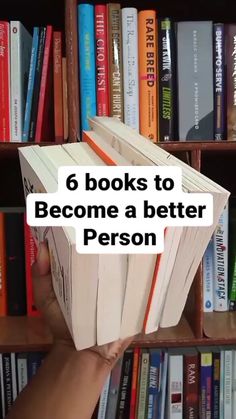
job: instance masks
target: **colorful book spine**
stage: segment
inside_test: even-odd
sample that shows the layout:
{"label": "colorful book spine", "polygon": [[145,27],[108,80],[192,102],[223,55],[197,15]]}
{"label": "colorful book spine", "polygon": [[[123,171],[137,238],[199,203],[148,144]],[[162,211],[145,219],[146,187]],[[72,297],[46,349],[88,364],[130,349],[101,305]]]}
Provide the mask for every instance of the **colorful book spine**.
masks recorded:
{"label": "colorful book spine", "polygon": [[168,378],[168,395],[167,412],[167,416],[171,418],[174,417],[177,419],[182,419],[183,415],[183,355],[179,355],[170,353],[169,355]]}
{"label": "colorful book spine", "polygon": [[137,419],[145,419],[146,417],[147,398],[148,392],[147,394],[149,379],[149,369],[150,355],[148,351],[144,350],[141,352],[140,367],[139,388],[139,395],[138,404],[137,415]]}
{"label": "colorful book spine", "polygon": [[9,23],[4,21],[0,21],[0,142],[10,141],[11,134],[10,131],[11,124],[10,117],[10,50],[9,46],[10,42],[9,33]]}
{"label": "colorful book spine", "polygon": [[129,419],[136,419],[136,410],[138,390],[139,367],[140,352],[140,348],[135,348],[134,351],[133,367],[132,374],[131,392],[130,409],[130,414]]}
{"label": "colorful book spine", "polygon": [[148,390],[148,395],[147,418],[150,419],[154,419],[158,417],[158,412],[159,408],[158,404],[159,402],[158,398],[160,379],[161,358],[161,354],[160,350],[152,349],[150,351],[150,365],[149,369]]}
{"label": "colorful book spine", "polygon": [[213,310],[213,294],[214,272],[214,247],[213,238],[211,238],[204,255],[203,260],[203,308],[204,312],[212,312]]}
{"label": "colorful book spine", "polygon": [[212,410],[212,353],[201,353],[201,357],[200,388],[200,412],[201,418],[211,418]]}
{"label": "colorful book spine", "polygon": [[213,39],[214,79],[214,140],[225,140],[225,125],[226,119],[225,104],[226,106],[225,97],[225,43],[224,28],[224,24],[220,23],[213,24]]}
{"label": "colorful book spine", "polygon": [[177,22],[177,63],[178,101],[178,112],[179,140],[182,141],[191,140],[195,141],[210,140],[214,139],[213,84],[213,62],[212,21],[194,21],[190,22]]}
{"label": "colorful book spine", "polygon": [[175,124],[175,116],[176,102],[175,98],[176,94],[176,83],[175,60],[174,52],[175,50],[175,39],[173,22],[168,18],[161,18],[158,23],[158,39],[159,47],[158,45],[159,57],[159,101],[159,141],[170,141],[176,139]]}
{"label": "colorful book spine", "polygon": [[184,418],[188,419],[192,418],[193,419],[198,419],[199,415],[199,396],[198,398],[199,392],[199,374],[198,372],[199,368],[198,355],[197,351],[191,351],[188,353],[184,354],[184,378],[185,376],[184,383]]}
{"label": "colorful book spine", "polygon": [[69,120],[68,111],[68,95],[67,76],[67,61],[66,57],[63,57],[62,60],[62,67],[63,87],[63,121],[64,137],[64,141],[66,141],[68,139],[69,135],[69,131],[68,118]]}
{"label": "colorful book spine", "polygon": [[229,211],[229,207],[227,203],[221,215],[215,231],[213,235],[214,247],[214,311],[228,311],[228,233]]}
{"label": "colorful book spine", "polygon": [[99,4],[95,6],[95,28],[96,50],[96,79],[97,91],[97,116],[109,116],[109,79],[108,75],[109,71],[108,64],[108,50],[107,27],[107,9],[105,4]]}
{"label": "colorful book spine", "polygon": [[225,24],[225,44],[227,47],[225,50],[226,58],[225,56],[226,62],[226,80],[227,90],[226,94],[227,98],[227,140],[232,141],[236,140],[236,128],[235,124],[236,108],[236,103],[235,99],[236,95],[236,74],[235,70],[236,64],[236,55],[235,51],[236,47],[236,24],[235,23],[231,24]]}
{"label": "colorful book spine", "polygon": [[231,419],[233,419],[232,414],[232,387],[233,367],[233,352],[230,348],[230,350],[225,350],[224,353],[224,383],[224,418]]}
{"label": "colorful book spine", "polygon": [[33,291],[32,275],[31,270],[32,264],[35,262],[37,253],[37,248],[32,235],[30,227],[27,223],[26,220],[26,216],[24,219],[24,236],[25,242],[24,240],[25,246],[25,263],[26,283],[27,305],[27,315],[30,317],[36,317],[40,316],[40,314],[36,307],[34,302]]}
{"label": "colorful book spine", "polygon": [[214,419],[218,419],[220,416],[220,351],[213,353],[213,389],[212,393],[213,399],[213,404],[212,402],[213,407],[212,418]]}
{"label": "colorful book spine", "polygon": [[123,358],[123,362],[121,376],[121,377],[118,400],[116,415],[116,419],[124,419],[129,417],[130,406],[131,384],[132,373],[133,363],[133,351],[129,350],[127,350],[124,354]]}
{"label": "colorful book spine", "polygon": [[79,38],[79,60],[80,74],[81,116],[81,126],[82,130],[89,130],[88,118],[92,117],[96,115],[96,86],[95,63],[95,49],[94,42],[95,38],[94,29],[94,6],[87,4],[80,4],[78,7],[78,26],[79,30],[78,34]]}
{"label": "colorful book spine", "polygon": [[157,82],[158,78],[157,71],[157,37],[156,16],[156,12],[152,10],[139,11],[138,18],[138,25],[139,29],[138,34],[139,64],[139,83],[140,125],[140,133],[151,140],[157,143],[158,137],[157,115],[158,113],[157,102]]}
{"label": "colorful book spine", "polygon": [[121,377],[122,365],[123,361],[123,357],[121,357],[117,362],[113,369],[112,368],[110,383],[108,397],[106,412],[106,419],[114,419],[116,418],[116,414],[118,399],[119,390]]}
{"label": "colorful book spine", "polygon": [[97,419],[105,419],[106,415],[106,411],[107,407],[108,397],[110,382],[111,374],[109,374],[103,387],[102,394],[101,392],[99,403]]}
{"label": "colorful book spine", "polygon": [[62,31],[54,31],[53,34],[53,79],[54,101],[54,119],[55,135],[55,139],[56,143],[62,143],[64,138],[63,117],[63,87],[62,64]]}
{"label": "colorful book spine", "polygon": [[228,274],[229,290],[229,311],[235,311],[236,309],[236,202],[233,198],[230,203],[229,212],[229,262],[228,260],[229,266]]}
{"label": "colorful book spine", "polygon": [[33,33],[33,37],[31,55],[29,72],[28,83],[26,102],[24,117],[23,132],[23,142],[27,142],[29,138],[30,120],[31,115],[32,103],[34,87],[35,76],[36,70],[37,58],[39,42],[39,28],[35,26]]}
{"label": "colorful book spine", "polygon": [[6,249],[5,228],[5,218],[4,213],[0,212],[0,317],[2,316],[6,316],[7,314],[7,285],[6,266]]}
{"label": "colorful book spine", "polygon": [[121,12],[122,14],[122,40],[123,62],[123,77],[124,99],[124,123],[129,126],[139,131],[139,87],[138,64],[138,20],[137,9],[133,8],[123,8]]}
{"label": "colorful book spine", "polygon": [[123,73],[122,44],[121,14],[120,4],[116,3],[110,3],[107,5],[108,25],[108,40],[109,62],[109,81],[110,115],[118,118],[123,121],[124,106],[123,87],[123,81],[122,77]]}

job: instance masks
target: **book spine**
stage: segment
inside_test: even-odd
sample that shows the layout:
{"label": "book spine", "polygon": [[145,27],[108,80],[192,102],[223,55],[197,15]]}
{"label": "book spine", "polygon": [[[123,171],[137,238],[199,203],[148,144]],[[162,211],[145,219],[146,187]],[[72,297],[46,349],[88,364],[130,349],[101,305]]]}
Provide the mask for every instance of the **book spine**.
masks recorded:
{"label": "book spine", "polygon": [[15,353],[11,353],[10,355],[11,361],[11,367],[12,385],[12,390],[13,404],[15,400],[16,400],[17,396],[17,380],[16,363],[16,355]]}
{"label": "book spine", "polygon": [[121,19],[121,15],[120,4],[116,3],[111,3],[107,5],[108,25],[108,34],[109,68],[110,72],[109,81],[109,91],[110,107],[109,105],[110,112],[110,116],[116,117],[123,121],[124,106],[123,87],[123,82],[122,77],[123,73],[122,46],[122,38]]}
{"label": "book spine", "polygon": [[10,50],[9,45],[10,41],[9,34],[9,22],[0,21],[0,142],[10,141],[10,135],[11,137],[10,128],[11,124],[10,123]]}
{"label": "book spine", "polygon": [[138,402],[137,419],[145,419],[146,417],[147,396],[148,384],[149,363],[149,353],[144,350],[141,354],[141,358],[140,362],[141,362],[140,368],[139,389],[139,398]]}
{"label": "book spine", "polygon": [[106,411],[107,407],[108,397],[110,382],[111,374],[109,374],[103,387],[103,389],[100,398],[98,412],[97,419],[105,419],[106,415]]}
{"label": "book spine", "polygon": [[121,377],[123,358],[121,357],[117,362],[115,366],[112,371],[111,376],[109,391],[107,404],[106,415],[106,419],[115,419],[117,407],[119,390]]}
{"label": "book spine", "polygon": [[37,248],[32,235],[30,227],[27,223],[26,220],[26,215],[24,218],[24,222],[25,256],[25,262],[26,284],[27,306],[27,315],[30,317],[38,317],[40,314],[36,307],[34,302],[32,277],[31,268],[36,259],[37,252]]}
{"label": "book spine", "polygon": [[43,360],[44,356],[42,353],[38,352],[30,352],[32,353],[28,353],[27,360],[27,378],[28,382],[31,380],[34,375],[36,375],[37,371],[41,365]]}
{"label": "book spine", "polygon": [[181,22],[177,23],[177,54],[178,110],[179,141],[191,140],[195,141],[210,140],[214,139],[213,86],[213,57],[212,22],[207,21],[197,22]]}
{"label": "book spine", "polygon": [[229,267],[228,272],[229,294],[229,311],[235,311],[236,309],[236,208],[232,205],[230,205],[229,210],[229,257],[228,261]]}
{"label": "book spine", "polygon": [[21,94],[20,89],[21,69],[20,61],[21,59],[21,47],[20,49],[21,37],[22,35],[20,22],[14,21],[10,23],[10,41],[11,39],[10,52],[11,84],[11,141],[16,142],[21,141],[21,116],[23,111],[21,107]]}
{"label": "book spine", "polygon": [[165,419],[166,401],[167,386],[168,370],[168,352],[164,352],[163,354],[162,352],[161,371],[160,389],[159,406],[159,414],[158,419],[160,416],[160,419]]}
{"label": "book spine", "polygon": [[122,40],[123,62],[123,72],[124,106],[124,123],[129,126],[139,131],[139,88],[138,65],[138,20],[137,9],[133,8],[122,8]]}
{"label": "book spine", "polygon": [[79,89],[78,66],[78,42],[77,19],[77,0],[67,0],[65,3],[65,26],[66,30],[65,32],[67,65],[68,95],[68,136],[71,141],[76,142],[80,137],[80,121],[79,98]]}
{"label": "book spine", "polygon": [[3,383],[4,395],[5,413],[7,414],[9,411],[13,403],[13,396],[12,379],[11,362],[11,358],[10,353],[3,353],[2,356],[3,376]]}
{"label": "book spine", "polygon": [[160,379],[161,355],[161,354],[159,350],[150,350],[150,365],[149,372],[148,389],[147,418],[150,419],[154,419],[158,417],[158,409],[159,411],[158,405],[159,401],[158,400],[159,387]]}
{"label": "book spine", "polygon": [[21,354],[17,354],[17,379],[18,393],[20,393],[28,383],[27,372],[27,354],[23,354],[23,353]]}
{"label": "book spine", "polygon": [[203,258],[203,288],[204,312],[212,312],[213,310],[213,293],[214,271],[214,251],[213,238],[211,238],[204,255]]}
{"label": "book spine", "polygon": [[108,50],[107,27],[107,10],[106,5],[100,4],[95,6],[95,28],[96,50],[96,66],[97,104],[97,116],[109,116],[109,81],[108,74],[109,70],[108,65]]}
{"label": "book spine", "polygon": [[226,350],[224,351],[225,355],[224,360],[225,360],[224,377],[224,417],[228,419],[232,419],[232,380],[233,370],[232,372],[233,366],[232,362],[233,360],[233,354],[232,350]]}
{"label": "book spine", "polygon": [[68,113],[68,92],[67,73],[67,61],[66,57],[63,57],[62,60],[62,67],[63,87],[63,119],[64,137],[64,141],[68,140],[69,136],[69,132],[68,119],[69,118]]}
{"label": "book spine", "polygon": [[156,15],[155,11],[144,10],[138,13],[138,28],[139,26],[138,37],[139,63],[139,98],[140,110],[139,108],[140,116],[140,133],[144,136],[157,143],[158,137],[157,116],[158,112],[157,105],[157,82],[158,78],[157,73],[157,38]]}
{"label": "book spine", "polygon": [[200,385],[201,383],[200,392],[200,410],[201,418],[204,419],[211,418],[212,408],[212,353],[202,353],[201,356],[201,380]]}
{"label": "book spine", "polygon": [[174,56],[175,44],[173,23],[169,18],[159,19],[158,26],[158,35],[159,67],[159,137],[159,141],[170,141],[176,139],[176,134],[174,129],[175,123],[175,102],[176,82],[175,63]]}
{"label": "book spine", "polygon": [[48,121],[48,112],[45,112],[48,108],[50,101],[50,83],[52,75],[51,58],[52,60],[52,41],[53,37],[52,26],[48,26],[46,30],[45,46],[44,50],[43,59],[42,72],[40,86],[39,96],[38,109],[36,123],[35,138],[35,142],[40,142],[44,140],[48,140],[47,136],[48,124],[51,121]]}
{"label": "book spine", "polygon": [[23,213],[6,213],[5,216],[6,238],[7,271],[7,297],[8,315],[26,315],[26,297],[25,274],[24,247],[24,236],[23,217]]}
{"label": "book spine", "polygon": [[234,348],[233,350],[233,367],[232,384],[232,417],[235,418],[236,416],[236,351]]}
{"label": "book spine", "polygon": [[34,29],[32,47],[30,65],[29,71],[28,86],[27,94],[25,111],[24,115],[23,134],[23,142],[27,142],[29,138],[30,121],[32,105],[33,94],[34,88],[35,74],[36,70],[37,58],[39,42],[39,29],[40,28],[36,27]]}
{"label": "book spine", "polygon": [[56,143],[62,143],[64,138],[63,117],[63,87],[62,64],[62,33],[59,31],[55,31],[53,34],[53,74],[54,96],[54,119],[55,135],[55,139]]}
{"label": "book spine", "polygon": [[135,348],[134,352],[133,367],[132,376],[131,391],[130,410],[130,414],[129,419],[136,419],[136,407],[137,403],[138,385],[138,380],[139,366],[140,352],[140,348]]}
{"label": "book spine", "polygon": [[169,354],[169,366],[168,387],[169,385],[168,392],[168,413],[170,418],[174,417],[177,419],[182,419],[183,415],[183,355],[175,355]]}
{"label": "book spine", "polygon": [[220,352],[214,352],[213,355],[213,404],[213,410],[212,415],[213,413],[213,419],[218,419],[220,416]]}
{"label": "book spine", "polygon": [[4,380],[3,373],[4,375],[3,368],[3,356],[0,352],[0,401],[0,418],[3,419],[4,419],[6,414],[5,407],[5,399],[4,384]]}
{"label": "book spine", "polygon": [[95,64],[95,50],[94,43],[95,39],[94,28],[94,6],[89,4],[80,4],[78,7],[79,52],[80,84],[81,122],[81,126],[82,130],[89,130],[88,118],[92,117],[96,115],[96,87]]}
{"label": "book spine", "polygon": [[228,311],[228,232],[229,210],[228,204],[227,203],[221,215],[217,226],[215,231],[213,235],[214,245],[214,311]]}
{"label": "book spine", "polygon": [[220,419],[224,419],[224,383],[225,365],[224,354],[224,350],[221,350],[220,355]]}
{"label": "book spine", "polygon": [[116,415],[116,419],[124,419],[129,417],[130,402],[131,388],[131,379],[133,364],[133,351],[131,351],[127,350],[124,355],[123,360],[123,361],[120,386],[118,400]]}
{"label": "book spine", "polygon": [[4,214],[0,212],[0,244],[1,242],[0,251],[0,317],[2,316],[6,316],[7,314],[7,290],[6,263],[6,249],[5,228],[5,218]]}
{"label": "book spine", "polygon": [[224,24],[220,23],[213,25],[213,40],[214,74],[214,140],[225,140],[225,76],[225,47]]}
{"label": "book spine", "polygon": [[235,70],[236,64],[236,24],[225,24],[225,44],[227,47],[225,51],[226,55],[225,57],[226,61],[226,76],[227,94],[226,92],[227,100],[227,140],[231,141],[236,140],[236,129],[235,125],[236,105],[235,99],[236,95],[236,74]]}
{"label": "book spine", "polygon": [[41,78],[42,74],[42,70],[44,51],[46,32],[46,28],[45,27],[41,28],[40,27],[39,36],[39,45],[38,50],[36,67],[35,76],[35,80],[33,93],[32,106],[30,119],[29,140],[29,141],[33,141],[35,138],[36,123],[37,121],[38,107],[40,88]]}
{"label": "book spine", "polygon": [[184,378],[185,376],[184,385],[184,418],[189,419],[198,419],[198,410],[199,402],[198,398],[199,390],[198,357],[198,355],[191,355],[186,354],[184,357]]}

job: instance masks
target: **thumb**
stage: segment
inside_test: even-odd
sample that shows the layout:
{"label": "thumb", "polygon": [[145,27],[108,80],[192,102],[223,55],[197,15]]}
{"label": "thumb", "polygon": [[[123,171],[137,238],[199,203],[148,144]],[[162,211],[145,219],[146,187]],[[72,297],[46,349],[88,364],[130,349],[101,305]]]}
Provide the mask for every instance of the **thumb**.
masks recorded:
{"label": "thumb", "polygon": [[47,245],[45,242],[41,242],[39,245],[38,252],[37,256],[36,261],[32,267],[33,272],[33,276],[43,276],[47,275],[50,271],[50,261],[48,249]]}

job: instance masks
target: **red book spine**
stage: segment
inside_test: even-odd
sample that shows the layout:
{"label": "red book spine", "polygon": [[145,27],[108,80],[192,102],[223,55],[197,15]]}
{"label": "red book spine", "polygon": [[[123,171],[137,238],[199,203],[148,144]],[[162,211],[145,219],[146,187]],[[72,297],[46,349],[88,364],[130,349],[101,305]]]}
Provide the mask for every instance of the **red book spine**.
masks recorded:
{"label": "red book spine", "polygon": [[0,21],[0,141],[7,142],[5,141],[10,141],[10,69],[9,46],[9,22]]}
{"label": "red book spine", "polygon": [[51,83],[52,79],[52,69],[51,65],[52,51],[52,32],[53,34],[52,26],[47,26],[46,36],[44,54],[41,79],[39,99],[37,120],[35,138],[35,142],[39,142],[43,141],[52,140],[52,138],[47,138],[48,133],[50,130],[50,125],[52,122],[49,117],[49,108],[51,100],[50,96],[51,94],[50,90],[52,87]]}
{"label": "red book spine", "polygon": [[184,419],[198,419],[198,414],[199,400],[198,396],[199,392],[199,361],[198,354],[185,354],[184,357]]}
{"label": "red book spine", "polygon": [[132,378],[131,391],[130,410],[130,414],[129,419],[136,419],[136,411],[138,388],[138,382],[139,368],[140,348],[135,348],[134,351],[133,365]]}
{"label": "red book spine", "polygon": [[53,73],[54,95],[54,113],[55,135],[55,139],[57,143],[62,143],[64,138],[63,119],[63,101],[62,68],[62,33],[59,31],[55,31],[53,34]]}
{"label": "red book spine", "polygon": [[107,28],[107,13],[105,5],[95,5],[95,26],[96,48],[96,66],[97,72],[96,76],[97,86],[97,116],[109,116],[109,89],[108,66],[108,51]]}
{"label": "red book spine", "polygon": [[25,246],[25,262],[26,284],[27,306],[27,315],[30,317],[38,317],[41,315],[40,314],[36,307],[35,307],[33,295],[33,287],[31,269],[32,264],[35,262],[37,253],[37,248],[34,241],[30,228],[26,221],[26,216],[24,219],[24,224]]}

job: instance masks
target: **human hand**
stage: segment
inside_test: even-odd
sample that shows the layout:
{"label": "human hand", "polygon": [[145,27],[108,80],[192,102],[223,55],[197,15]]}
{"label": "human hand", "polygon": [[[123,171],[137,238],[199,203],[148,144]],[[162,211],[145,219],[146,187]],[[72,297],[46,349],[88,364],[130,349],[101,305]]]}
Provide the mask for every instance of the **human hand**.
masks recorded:
{"label": "human hand", "polygon": [[[65,321],[55,294],[53,289],[52,280],[50,269],[50,261],[48,249],[46,243],[40,243],[37,260],[32,267],[33,284],[35,303],[45,319],[50,328],[54,338],[55,344],[60,344],[70,346],[75,349],[71,336]],[[128,338],[124,340],[119,340],[105,345],[89,348],[88,350],[96,353],[108,364],[112,367],[132,341],[132,338]]]}

